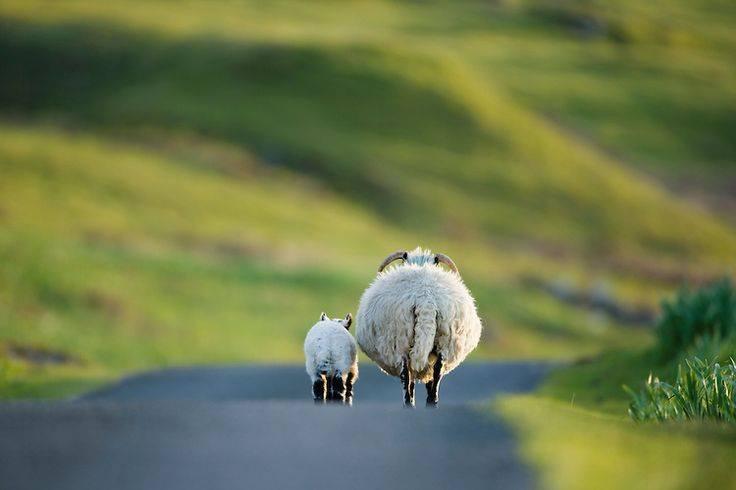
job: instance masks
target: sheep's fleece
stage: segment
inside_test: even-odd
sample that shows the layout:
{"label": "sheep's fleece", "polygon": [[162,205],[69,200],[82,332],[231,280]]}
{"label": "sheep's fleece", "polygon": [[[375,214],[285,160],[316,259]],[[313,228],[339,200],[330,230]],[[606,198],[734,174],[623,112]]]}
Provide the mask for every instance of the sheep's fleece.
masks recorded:
{"label": "sheep's fleece", "polygon": [[405,262],[382,271],[364,293],[361,299],[357,316],[356,338],[362,350],[388,374],[399,377],[404,358],[408,358],[410,368],[416,380],[424,382],[431,380],[436,353],[443,356],[443,373],[449,372],[464,360],[479,342],[482,326],[476,310],[475,301],[458,273],[446,270],[435,264],[433,255],[430,251],[417,248],[409,253]]}
{"label": "sheep's fleece", "polygon": [[357,347],[355,340],[346,328],[353,319],[329,319],[323,313],[321,319],[311,328],[306,337],[304,345],[304,351],[306,359],[306,370],[313,382],[319,380],[322,372],[330,376],[337,375],[344,378],[351,371],[356,381],[358,374]]}

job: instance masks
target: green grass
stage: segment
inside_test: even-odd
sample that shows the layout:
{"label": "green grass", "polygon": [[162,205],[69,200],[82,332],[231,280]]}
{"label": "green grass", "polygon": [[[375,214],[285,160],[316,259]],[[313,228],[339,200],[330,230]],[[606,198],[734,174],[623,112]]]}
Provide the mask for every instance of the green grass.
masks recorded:
{"label": "green grass", "polygon": [[[108,24],[5,22],[2,40],[10,69],[4,72],[4,102],[9,112],[45,118],[59,118],[84,127],[120,131],[135,127],[187,130],[251,149],[266,160],[312,175],[398,224],[438,233],[450,228],[476,240],[525,241],[532,235],[543,246],[562,248],[576,254],[650,255],[725,260],[736,250],[736,241],[729,230],[714,219],[673,199],[585,143],[577,141],[512,100],[472,62],[453,59],[449,52],[400,44],[379,45],[361,42],[319,43],[310,38],[286,44],[267,39],[239,43],[231,39],[195,34],[171,38],[165,24],[158,30],[133,30],[122,15],[120,22],[106,17]],[[58,79],[58,71],[68,64],[75,66],[74,76]],[[253,7],[241,4],[245,16]],[[535,134],[534,145],[529,145],[528,134]]]}
{"label": "green grass", "polygon": [[736,363],[733,359],[724,365],[717,362],[707,362],[695,357],[678,366],[674,383],[670,384],[650,375],[647,381],[645,389],[639,393],[629,389],[632,400],[628,412],[634,420],[641,421],[654,420],[658,421],[677,420],[712,420],[736,423]]}
{"label": "green grass", "polygon": [[727,343],[736,337],[736,289],[728,278],[694,291],[683,289],[673,301],[664,301],[662,317],[657,326],[657,339],[660,352],[665,359],[671,359],[680,354],[689,350],[698,343],[711,338],[716,343]]}
{"label": "green grass", "polygon": [[[409,242],[405,232],[379,224],[379,220],[324,189],[319,199],[313,199],[312,182],[279,170],[239,168],[242,178],[209,162],[236,158],[245,165],[255,164],[250,156],[195,141],[184,140],[194,150],[185,161],[142,147],[54,129],[21,129],[6,125],[0,137],[0,159],[7,189],[0,201],[5,225],[0,233],[0,256],[3,260],[0,286],[6,293],[0,306],[0,337],[6,345],[17,344],[62,351],[80,364],[70,372],[82,375],[86,369],[107,380],[116,373],[151,367],[184,363],[299,360],[304,333],[322,309],[339,314],[355,310],[356,302],[375,269],[375,257],[383,253],[384,243]],[[600,351],[602,345],[629,345],[633,337],[646,339],[646,333],[630,333],[608,322],[589,328],[589,315],[561,305],[549,298],[470,270],[467,275],[485,317],[494,317],[477,355],[501,357],[531,357],[543,352],[546,357],[561,358]],[[38,370],[29,365],[15,376],[15,384],[37,372],[54,373],[54,367]],[[31,393],[21,387],[3,392],[18,395]],[[480,263],[493,264],[487,256]]]}
{"label": "green grass", "polygon": [[215,2],[126,0],[117,2],[5,0],[0,9],[0,399],[71,396],[132,372],[183,363],[301,362],[303,335],[322,310],[337,316],[352,311],[381,258],[390,251],[422,245],[451,254],[475,296],[486,328],[475,358],[547,358],[573,362],[554,373],[535,394],[502,398],[496,406],[519,433],[522,455],[540,471],[541,484],[551,488],[728,488],[731,484],[736,434],[733,428],[713,423],[637,424],[628,418],[625,384],[639,391],[650,374],[671,381],[683,356],[722,356],[734,347],[713,336],[686,339],[665,363],[652,330],[623,324],[598,312],[560,301],[529,283],[566,284],[576,291],[603,291],[623,306],[654,308],[688,278],[702,280],[736,273],[736,234],[730,214],[736,150],[732,136],[736,121],[735,8],[721,1],[613,2],[525,0],[440,2],[293,0]]}
{"label": "green grass", "polygon": [[736,453],[736,431],[727,427],[707,425],[674,425],[641,426],[621,415],[615,416],[585,409],[569,402],[532,395],[507,397],[501,400],[496,407],[512,424],[521,438],[521,454],[540,471],[540,482],[545,489],[585,489],[593,487],[603,489],[668,489],[697,488],[732,488],[732,466]]}
{"label": "green grass", "polygon": [[20,362],[9,362],[5,359],[0,367],[0,398],[11,399],[62,398],[72,397],[84,392],[90,391],[106,383],[114,381],[116,374],[98,369],[92,369],[88,366],[55,367],[35,366]]}
{"label": "green grass", "polygon": [[[513,425],[522,439],[522,454],[540,470],[544,486],[550,488],[588,488],[592,483],[601,488],[677,488],[732,487],[730,468],[736,452],[735,398],[736,380],[736,346],[730,333],[732,288],[729,282],[721,281],[694,291],[681,290],[673,300],[667,302],[658,326],[658,342],[647,350],[610,352],[603,356],[562,368],[553,373],[534,395],[503,398],[496,407]],[[705,356],[715,361],[703,361],[697,356]]]}
{"label": "green grass", "polygon": [[730,280],[725,279],[692,291],[682,289],[673,301],[664,301],[663,312],[657,326],[657,343],[656,348],[661,364],[672,366],[678,361],[675,375],[669,377],[673,381],[662,380],[650,373],[643,390],[637,391],[624,387],[631,396],[629,413],[633,419],[641,421],[650,420],[662,421],[683,419],[714,420],[736,423],[736,326],[736,292]]}
{"label": "green grass", "polygon": [[[666,179],[696,168],[715,180],[729,181],[735,151],[731,141],[734,75],[728,56],[735,40],[726,27],[734,15],[730,6],[674,3],[672,12],[694,21],[662,26],[656,8],[621,0],[618,9],[578,2],[349,2],[245,1],[212,3],[126,0],[119,2],[8,0],[0,9],[0,356],[19,368],[2,382],[1,396],[68,392],[74,388],[44,388],[107,379],[128,371],[185,363],[300,360],[303,335],[321,310],[340,315],[352,310],[385,253],[419,244],[451,254],[476,296],[487,330],[476,357],[569,359],[651,343],[651,333],[562,302],[526,286],[522,278],[565,279],[583,289],[602,284],[622,304],[656,307],[658,297],[679,287],[678,277],[728,275],[736,265],[736,231],[722,217],[639,172],[656,168]],[[14,345],[64,352],[77,363],[70,366],[36,365],[11,354]],[[574,30],[581,13],[610,27],[588,39]]]}
{"label": "green grass", "polygon": [[559,369],[532,395],[503,397],[494,407],[513,427],[521,440],[520,453],[538,470],[543,487],[555,489],[613,488],[671,489],[678,488],[732,488],[731,468],[736,452],[736,427],[712,422],[666,422],[658,424],[642,424],[631,420],[626,411],[631,399],[621,387],[628,384],[638,390],[650,372],[670,380],[676,369],[671,365],[662,365],[656,350],[643,352],[612,352],[591,361]]}
{"label": "green grass", "polygon": [[[733,142],[727,133],[734,124],[733,109],[736,105],[735,70],[726,60],[736,41],[732,26],[736,13],[733,7],[722,2],[638,2],[619,1],[612,4],[571,0],[560,2],[524,2],[526,18],[538,24],[537,37],[525,43],[508,43],[481,56],[507,87],[528,104],[543,111],[602,147],[661,175],[688,175],[711,179],[727,175],[733,179]],[[582,23],[592,26],[587,33],[581,30]],[[663,9],[671,15],[662,17]]]}
{"label": "green grass", "polygon": [[[364,282],[336,251],[351,246],[356,263],[362,247],[378,247],[377,240],[396,240],[362,212],[326,193],[315,200],[309,184],[278,175],[279,171],[260,176],[257,183],[246,176],[237,180],[206,165],[206,147],[202,161],[182,162],[126,146],[102,143],[99,139],[50,131],[6,129],[0,140],[5,189],[2,206],[5,225],[0,234],[0,255],[3,263],[0,286],[4,292],[0,312],[2,341],[61,350],[77,360],[80,366],[106,377],[123,371],[163,365],[201,362],[282,361],[299,359],[305,328],[315,321],[321,309],[334,312],[352,310]],[[32,373],[30,369],[15,375],[16,380]]]}

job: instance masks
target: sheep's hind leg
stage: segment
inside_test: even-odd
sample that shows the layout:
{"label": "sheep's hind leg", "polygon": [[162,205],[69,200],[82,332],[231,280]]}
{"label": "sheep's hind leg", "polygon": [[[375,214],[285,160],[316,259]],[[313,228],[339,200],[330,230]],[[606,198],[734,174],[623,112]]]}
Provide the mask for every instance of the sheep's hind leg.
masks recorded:
{"label": "sheep's hind leg", "polygon": [[333,377],[327,374],[326,379],[326,398],[328,401],[333,399]]}
{"label": "sheep's hind leg", "polygon": [[412,376],[412,374],[409,368],[408,361],[404,360],[400,378],[401,379],[404,391],[404,405],[407,407],[414,407],[414,394],[415,382]]}
{"label": "sheep's hind leg", "polygon": [[346,401],[348,404],[352,404],[353,394],[353,386],[354,374],[353,372],[349,372],[347,376],[346,383],[346,394],[345,392]]}
{"label": "sheep's hind leg", "polygon": [[341,373],[335,373],[332,379],[332,400],[341,403],[343,403],[345,400],[346,393],[344,381]]}
{"label": "sheep's hind leg", "polygon": [[318,404],[324,403],[326,396],[326,387],[325,376],[321,375],[319,379],[315,380],[312,387],[313,391],[313,398],[315,403]]}
{"label": "sheep's hind leg", "polygon": [[427,392],[427,398],[426,403],[427,407],[436,407],[439,400],[439,388],[442,375],[443,359],[441,355],[438,355],[433,368],[433,379],[426,384]]}

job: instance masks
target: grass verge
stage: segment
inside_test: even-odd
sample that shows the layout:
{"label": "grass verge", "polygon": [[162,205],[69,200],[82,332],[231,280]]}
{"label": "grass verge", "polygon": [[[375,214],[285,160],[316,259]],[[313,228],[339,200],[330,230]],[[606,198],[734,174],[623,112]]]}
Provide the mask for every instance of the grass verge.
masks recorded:
{"label": "grass verge", "polygon": [[[522,455],[539,470],[544,488],[644,488],[649,489],[690,488],[733,488],[732,468],[736,453],[736,426],[722,421],[732,419],[731,395],[722,390],[732,390],[733,365],[722,367],[697,360],[696,354],[734,352],[732,338],[721,340],[708,329],[699,327],[674,353],[674,358],[663,358],[663,347],[672,345],[669,336],[651,349],[635,352],[610,352],[598,358],[563,368],[552,374],[535,395],[506,397],[497,403],[497,408],[520,434]],[[709,319],[719,326],[725,310],[730,323],[730,301],[719,301],[723,294],[709,295],[713,288],[703,288],[695,297],[684,291],[679,296],[679,309],[667,308],[659,326],[659,332],[693,333],[693,324],[703,325],[702,321],[690,321],[693,317]],[[626,412],[629,405],[636,420],[653,419],[661,423],[639,423],[630,419]],[[624,384],[632,387],[633,404],[623,388]],[[644,385],[645,389],[640,396],[634,393]],[[677,381],[671,385],[658,379]],[[685,418],[700,419],[673,422]]]}
{"label": "grass verge", "polygon": [[556,489],[616,489],[733,488],[733,462],[736,458],[736,429],[722,425],[694,423],[682,424],[643,425],[628,420],[623,408],[619,415],[611,415],[540,395],[505,397],[496,406],[517,431],[521,439],[522,456],[539,471],[542,487]]}

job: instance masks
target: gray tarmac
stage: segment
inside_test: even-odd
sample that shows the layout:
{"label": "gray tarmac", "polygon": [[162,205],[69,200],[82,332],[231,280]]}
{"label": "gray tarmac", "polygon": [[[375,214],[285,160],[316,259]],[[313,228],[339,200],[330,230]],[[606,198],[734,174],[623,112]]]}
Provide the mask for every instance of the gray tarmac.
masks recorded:
{"label": "gray tarmac", "polygon": [[417,409],[403,409],[400,382],[379,372],[373,365],[363,363],[352,406],[316,405],[311,401],[309,381],[302,366],[275,366],[265,365],[175,368],[136,375],[74,400],[58,402],[13,402],[0,404],[0,490],[51,489],[60,490],[273,489],[477,489],[522,489],[535,487],[534,473],[518,458],[518,448],[511,431],[485,404],[499,394],[530,392],[552,368],[550,364],[530,362],[499,362],[495,363],[465,363],[444,378],[438,409],[423,408],[424,387],[417,385]]}

